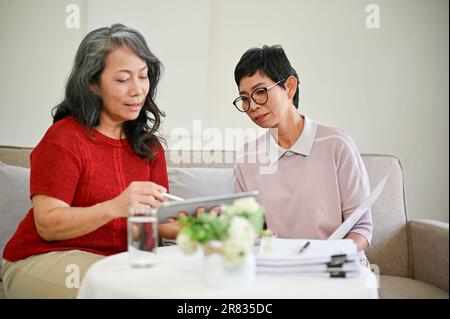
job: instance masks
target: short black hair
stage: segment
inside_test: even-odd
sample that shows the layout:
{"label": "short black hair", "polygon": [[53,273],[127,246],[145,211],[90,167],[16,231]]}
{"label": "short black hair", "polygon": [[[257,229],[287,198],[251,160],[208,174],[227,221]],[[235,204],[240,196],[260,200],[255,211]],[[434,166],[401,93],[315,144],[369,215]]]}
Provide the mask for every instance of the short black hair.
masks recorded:
{"label": "short black hair", "polygon": [[[235,81],[238,87],[242,78],[246,76],[253,76],[258,71],[259,71],[266,75],[275,82],[286,79],[290,76],[295,76],[298,82],[299,80],[297,73],[290,63],[283,49],[280,45],[269,46],[265,45],[261,48],[252,48],[246,51],[241,58],[236,66],[234,73]],[[298,109],[299,95],[299,89],[297,86],[297,90],[294,96],[293,101],[294,106]],[[277,85],[284,89],[284,81]]]}

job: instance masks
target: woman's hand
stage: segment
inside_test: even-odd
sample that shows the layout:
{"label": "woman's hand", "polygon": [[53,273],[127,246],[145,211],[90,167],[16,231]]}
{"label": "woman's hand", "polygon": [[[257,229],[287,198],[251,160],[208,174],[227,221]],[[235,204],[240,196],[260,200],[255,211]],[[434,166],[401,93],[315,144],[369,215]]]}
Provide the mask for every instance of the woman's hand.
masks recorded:
{"label": "woman's hand", "polygon": [[104,203],[110,213],[112,218],[123,217],[127,217],[131,209],[138,210],[148,210],[149,207],[157,210],[166,199],[162,194],[167,192],[166,188],[152,182],[132,182],[122,193],[113,199]]}
{"label": "woman's hand", "polygon": [[345,238],[347,239],[351,239],[355,242],[358,251],[364,251],[368,244],[367,238],[363,236],[358,233],[354,232],[350,232]]}
{"label": "woman's hand", "polygon": [[[178,217],[186,217],[187,215],[185,211],[180,211],[177,213],[177,217],[171,217],[168,218],[166,223],[159,225],[159,235],[166,239],[175,239],[178,234],[180,229],[180,225],[178,219]],[[198,207],[195,212],[194,216],[198,217],[207,212],[204,207]],[[216,206],[212,208],[208,213],[216,216],[220,214],[220,206]]]}
{"label": "woman's hand", "polygon": [[[177,218],[170,217],[167,219],[167,223],[161,224],[159,226],[159,236],[166,239],[175,239],[178,235],[180,229],[180,225],[177,219]],[[178,217],[185,216],[187,215],[183,212],[181,210],[178,214]]]}

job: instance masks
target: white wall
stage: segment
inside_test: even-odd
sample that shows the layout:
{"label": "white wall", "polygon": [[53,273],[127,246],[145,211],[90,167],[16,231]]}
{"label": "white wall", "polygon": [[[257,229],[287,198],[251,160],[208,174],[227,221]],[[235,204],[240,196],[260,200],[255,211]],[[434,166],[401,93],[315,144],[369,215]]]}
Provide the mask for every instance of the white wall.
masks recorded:
{"label": "white wall", "polygon": [[84,0],[0,0],[0,68],[1,72],[0,83],[0,145],[35,146],[39,141],[52,122],[51,109],[60,102],[64,95],[64,83],[70,72],[77,47],[84,34],[84,28],[68,29],[65,24],[66,18],[65,8],[69,4],[77,4],[83,9]]}
{"label": "white wall", "polygon": [[[282,44],[300,76],[300,110],[313,119],[345,129],[353,136],[362,152],[394,154],[401,159],[405,171],[406,191],[409,215],[413,218],[430,218],[449,221],[448,144],[448,0],[442,0],[341,0],[165,0],[87,0],[72,1],[50,0],[0,0],[0,63],[2,74],[0,81],[0,144],[35,146],[51,123],[50,110],[63,97],[63,89],[77,46],[87,31],[116,22],[122,22],[142,32],[152,50],[164,63],[165,70],[159,91],[158,104],[167,113],[163,133],[168,136],[175,128],[184,128],[192,132],[193,120],[200,120],[202,128],[255,127],[246,117],[234,110],[231,101],[238,95],[233,76],[234,67],[245,49],[264,44]],[[82,25],[80,29],[68,29],[64,27],[65,6],[70,3],[80,4]],[[371,2],[380,6],[380,29],[369,29],[365,27],[366,7]]]}

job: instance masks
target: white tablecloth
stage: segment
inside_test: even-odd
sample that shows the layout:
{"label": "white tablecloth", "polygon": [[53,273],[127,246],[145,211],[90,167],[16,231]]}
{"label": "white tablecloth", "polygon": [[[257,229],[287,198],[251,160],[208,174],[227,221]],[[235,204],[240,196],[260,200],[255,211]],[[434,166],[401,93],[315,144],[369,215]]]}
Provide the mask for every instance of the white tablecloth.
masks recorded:
{"label": "white tablecloth", "polygon": [[235,299],[246,298],[251,299],[304,298],[378,298],[377,280],[374,274],[368,271],[356,278],[329,278],[309,277],[294,275],[257,275],[255,283],[251,287],[243,288],[216,289],[205,286],[202,281],[203,258],[200,253],[192,256],[186,256],[175,246],[157,248],[158,261],[156,266],[149,268],[132,268],[128,265],[127,252],[107,257],[93,264],[86,274],[79,289],[78,298],[153,298],[176,299],[231,298]]}

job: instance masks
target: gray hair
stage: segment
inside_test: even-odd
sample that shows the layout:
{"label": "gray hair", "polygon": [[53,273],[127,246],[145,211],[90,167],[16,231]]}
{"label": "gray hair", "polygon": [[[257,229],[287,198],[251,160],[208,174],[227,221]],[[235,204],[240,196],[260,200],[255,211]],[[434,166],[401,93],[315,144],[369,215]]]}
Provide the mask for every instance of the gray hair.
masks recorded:
{"label": "gray hair", "polygon": [[99,117],[102,106],[102,101],[91,88],[91,84],[99,84],[101,74],[104,70],[106,57],[110,52],[120,47],[126,46],[146,62],[148,69],[148,76],[150,83],[150,89],[138,118],[132,121],[125,122],[124,129],[127,138],[135,153],[144,158],[151,159],[155,156],[150,145],[160,139],[154,135],[159,129],[161,118],[166,115],[157,107],[155,101],[157,86],[161,73],[162,64],[150,50],[143,36],[137,31],[122,24],[114,24],[110,27],[99,28],[88,33],[82,41],[77,51],[73,68],[67,82],[64,101],[54,107],[52,112],[54,123],[68,116],[72,116],[83,125],[89,128],[95,128],[99,123]]}

